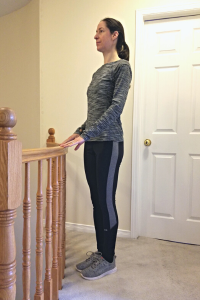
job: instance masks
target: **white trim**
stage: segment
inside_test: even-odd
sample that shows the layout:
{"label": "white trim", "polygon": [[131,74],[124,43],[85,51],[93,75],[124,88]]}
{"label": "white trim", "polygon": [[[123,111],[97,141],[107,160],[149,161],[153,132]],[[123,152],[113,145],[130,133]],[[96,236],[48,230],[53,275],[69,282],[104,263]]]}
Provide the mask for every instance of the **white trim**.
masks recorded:
{"label": "white trim", "polygon": [[200,5],[199,1],[197,2],[190,3],[183,5],[185,4],[181,4],[169,5],[163,6],[150,8],[148,9],[136,10],[136,15],[139,11],[142,14],[143,18],[144,21],[156,19],[168,18],[177,17],[183,17],[191,15],[196,15],[200,14]]}
{"label": "white trim", "polygon": [[131,200],[131,237],[137,238],[139,234],[139,213],[140,208],[139,204],[140,196],[140,191],[142,187],[139,186],[141,181],[140,178],[140,169],[141,153],[142,141],[140,140],[141,134],[141,117],[140,109],[141,111],[140,103],[141,95],[144,90],[142,86],[144,80],[142,80],[143,72],[143,52],[144,30],[144,22],[148,20],[176,17],[194,15],[200,14],[200,1],[186,4],[156,7],[147,9],[136,10],[136,29],[135,52],[135,59],[134,92],[134,104],[133,127],[132,157],[132,177]]}
{"label": "white trim", "polygon": [[[65,224],[65,228],[68,230],[72,230],[77,231],[91,233],[95,233],[95,229],[93,225],[87,225],[74,223],[66,222]],[[124,230],[118,229],[117,237],[130,238],[131,236],[131,232],[128,230]],[[43,226],[45,229],[45,219],[43,219]]]}

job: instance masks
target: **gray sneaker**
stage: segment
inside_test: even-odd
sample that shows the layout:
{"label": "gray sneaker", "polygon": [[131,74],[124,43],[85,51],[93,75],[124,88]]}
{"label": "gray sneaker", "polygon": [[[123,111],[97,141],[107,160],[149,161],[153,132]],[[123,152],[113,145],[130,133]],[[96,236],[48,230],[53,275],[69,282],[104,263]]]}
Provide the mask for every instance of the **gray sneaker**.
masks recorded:
{"label": "gray sneaker", "polygon": [[86,260],[76,265],[76,269],[78,272],[82,272],[85,268],[88,268],[91,264],[92,266],[93,261],[97,258],[95,257],[98,257],[102,255],[102,253],[97,251],[97,252],[88,251],[86,254],[88,257]]}
{"label": "gray sneaker", "polygon": [[84,279],[91,280],[95,280],[101,278],[105,276],[113,273],[117,271],[117,268],[115,262],[115,256],[112,263],[107,262],[102,256],[97,256],[99,257],[95,257],[95,259],[93,263],[87,268],[82,271],[81,275]]}

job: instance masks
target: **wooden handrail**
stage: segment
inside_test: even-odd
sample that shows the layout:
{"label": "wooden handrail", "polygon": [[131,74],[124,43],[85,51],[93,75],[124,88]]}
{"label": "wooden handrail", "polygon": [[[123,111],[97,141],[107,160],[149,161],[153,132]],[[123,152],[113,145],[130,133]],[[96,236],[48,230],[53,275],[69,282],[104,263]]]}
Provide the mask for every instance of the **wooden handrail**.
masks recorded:
{"label": "wooden handrail", "polygon": [[28,162],[35,161],[52,158],[60,156],[67,154],[68,150],[67,148],[63,148],[59,146],[56,147],[31,149],[23,149],[22,152],[22,162],[24,163]]}

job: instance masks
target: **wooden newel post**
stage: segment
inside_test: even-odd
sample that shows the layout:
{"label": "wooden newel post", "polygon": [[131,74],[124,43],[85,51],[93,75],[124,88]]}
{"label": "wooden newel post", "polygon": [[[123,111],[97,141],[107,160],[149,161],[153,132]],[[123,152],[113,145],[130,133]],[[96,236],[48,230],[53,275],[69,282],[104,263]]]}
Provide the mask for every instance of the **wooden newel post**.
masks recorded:
{"label": "wooden newel post", "polygon": [[53,128],[49,128],[48,132],[49,134],[49,136],[47,140],[47,143],[55,143],[55,138],[54,133],[55,135],[55,129]]}
{"label": "wooden newel post", "polygon": [[12,132],[12,128],[16,125],[16,116],[13,110],[6,108],[0,108],[0,300],[14,300],[16,296],[16,247],[14,229],[14,220],[16,216],[16,209],[20,206],[21,202],[22,167],[22,144],[17,140],[17,136]]}

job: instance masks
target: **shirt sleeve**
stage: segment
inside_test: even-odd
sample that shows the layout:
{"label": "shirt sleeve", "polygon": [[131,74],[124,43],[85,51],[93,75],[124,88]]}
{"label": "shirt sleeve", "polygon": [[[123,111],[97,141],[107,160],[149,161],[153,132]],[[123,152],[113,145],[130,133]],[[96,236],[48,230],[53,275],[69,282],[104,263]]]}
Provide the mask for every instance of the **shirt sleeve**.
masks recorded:
{"label": "shirt sleeve", "polygon": [[77,134],[81,135],[85,129],[86,125],[86,121],[79,127],[78,127],[74,133],[75,134]]}
{"label": "shirt sleeve", "polygon": [[123,64],[118,67],[114,75],[115,84],[112,101],[110,106],[94,124],[85,130],[84,131],[81,135],[82,138],[86,141],[90,139],[91,138],[98,136],[109,126],[117,119],[119,118],[123,110],[129,89],[131,80],[132,79],[132,75],[130,66],[127,64]]}

